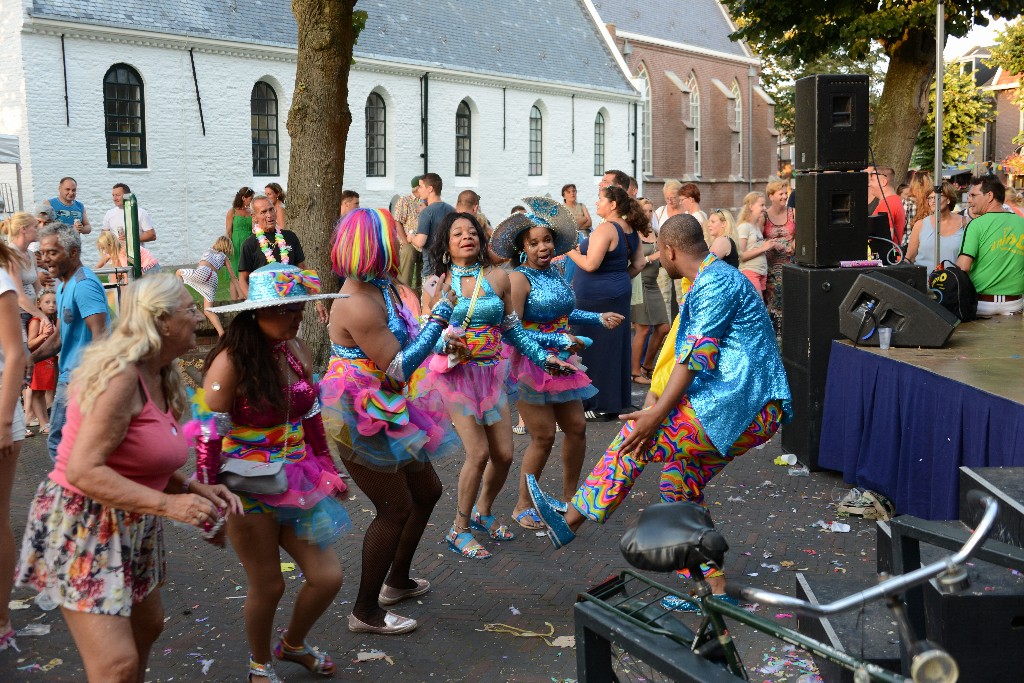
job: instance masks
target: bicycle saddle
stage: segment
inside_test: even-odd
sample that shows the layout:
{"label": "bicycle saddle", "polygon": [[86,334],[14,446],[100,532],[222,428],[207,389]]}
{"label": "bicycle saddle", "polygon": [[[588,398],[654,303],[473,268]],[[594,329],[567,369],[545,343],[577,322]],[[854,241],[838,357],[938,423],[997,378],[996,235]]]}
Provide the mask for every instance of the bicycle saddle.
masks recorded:
{"label": "bicycle saddle", "polygon": [[685,568],[692,571],[702,563],[720,567],[724,566],[724,555],[728,548],[727,542],[714,528],[710,515],[702,506],[689,502],[671,502],[651,505],[642,512],[638,520],[620,539],[620,550],[629,564],[639,569],[652,571],[667,572]]}

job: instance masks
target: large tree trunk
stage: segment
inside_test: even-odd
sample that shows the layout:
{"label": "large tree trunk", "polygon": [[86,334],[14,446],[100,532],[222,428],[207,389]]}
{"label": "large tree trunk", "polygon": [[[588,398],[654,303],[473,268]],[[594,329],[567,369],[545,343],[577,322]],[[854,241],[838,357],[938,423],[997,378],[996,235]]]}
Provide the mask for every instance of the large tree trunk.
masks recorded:
{"label": "large tree trunk", "polygon": [[922,30],[909,30],[899,42],[883,45],[890,60],[882,94],[876,110],[872,137],[872,145],[878,166],[891,166],[895,171],[895,184],[902,183],[907,171],[917,135],[927,116],[929,89],[934,74],[935,58],[935,35]]}
{"label": "large tree trunk", "polygon": [[[294,94],[287,121],[291,144],[286,209],[286,225],[297,233],[303,246],[306,267],[318,270],[325,291],[337,292],[338,280],[331,270],[329,258],[332,229],[337,219],[343,181],[346,141],[352,117],[348,105],[348,81],[354,43],[353,12],[356,0],[293,0],[291,6],[298,25],[298,52]],[[320,372],[325,366],[329,351],[327,327],[318,322],[314,308],[310,305],[306,310],[302,336],[313,351],[315,368]]]}

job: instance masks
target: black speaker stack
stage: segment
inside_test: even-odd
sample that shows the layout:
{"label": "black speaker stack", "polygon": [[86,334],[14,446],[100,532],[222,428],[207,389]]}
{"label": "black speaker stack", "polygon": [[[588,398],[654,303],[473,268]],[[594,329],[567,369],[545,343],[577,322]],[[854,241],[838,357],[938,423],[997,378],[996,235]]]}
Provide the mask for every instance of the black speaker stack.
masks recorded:
{"label": "black speaker stack", "polygon": [[[955,325],[927,297],[926,269],[909,265],[892,266],[838,267],[868,259],[868,245],[873,229],[868,214],[868,175],[862,171],[869,165],[868,79],[866,75],[815,75],[796,81],[796,200],[795,264],[783,267],[783,323],[782,353],[793,396],[794,421],[782,428],[782,446],[814,471],[817,467],[827,368],[832,341],[845,335],[866,344],[878,346],[876,330],[880,326],[893,327],[893,346],[943,346]],[[887,220],[883,232],[888,237]],[[870,279],[858,280],[867,273]]]}

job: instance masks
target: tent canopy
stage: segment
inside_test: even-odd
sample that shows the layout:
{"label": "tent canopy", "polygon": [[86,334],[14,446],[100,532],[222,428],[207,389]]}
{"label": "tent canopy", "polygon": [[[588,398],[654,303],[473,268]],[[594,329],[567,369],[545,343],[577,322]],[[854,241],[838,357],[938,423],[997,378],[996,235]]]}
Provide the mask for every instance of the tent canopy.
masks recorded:
{"label": "tent canopy", "polygon": [[0,163],[20,164],[20,147],[18,137],[13,135],[0,135]]}

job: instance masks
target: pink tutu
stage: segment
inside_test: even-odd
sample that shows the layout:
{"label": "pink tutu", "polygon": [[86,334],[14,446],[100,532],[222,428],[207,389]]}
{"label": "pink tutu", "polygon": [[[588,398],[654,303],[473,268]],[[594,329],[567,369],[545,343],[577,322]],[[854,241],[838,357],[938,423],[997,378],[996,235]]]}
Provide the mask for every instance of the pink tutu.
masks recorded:
{"label": "pink tutu", "polygon": [[566,403],[576,400],[584,400],[597,394],[598,390],[593,386],[578,356],[572,355],[567,361],[581,369],[570,375],[553,375],[548,373],[513,348],[511,360],[511,373],[516,379],[519,400],[535,405],[557,404]]}
{"label": "pink tutu", "polygon": [[449,369],[447,356],[434,354],[429,360],[429,372],[420,382],[420,389],[423,393],[436,392],[446,406],[457,408],[463,415],[473,416],[479,424],[486,425],[494,424],[502,420],[502,412],[508,404],[508,390],[506,384],[509,378],[510,361],[500,358],[485,363],[469,362],[461,363]]}
{"label": "pink tutu", "polygon": [[320,385],[323,416],[329,444],[334,452],[342,458],[378,471],[394,472],[412,462],[432,462],[458,451],[460,444],[450,426],[450,421],[438,395],[422,392],[415,394],[412,388],[394,381],[379,370],[371,360],[363,358],[349,359],[335,356],[331,359],[328,371]]}

